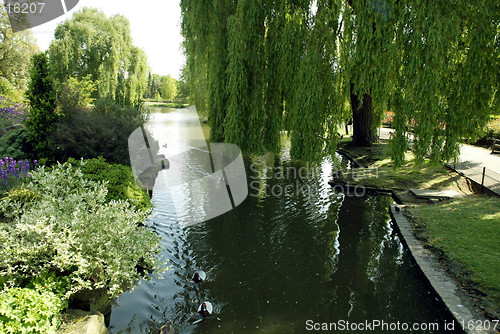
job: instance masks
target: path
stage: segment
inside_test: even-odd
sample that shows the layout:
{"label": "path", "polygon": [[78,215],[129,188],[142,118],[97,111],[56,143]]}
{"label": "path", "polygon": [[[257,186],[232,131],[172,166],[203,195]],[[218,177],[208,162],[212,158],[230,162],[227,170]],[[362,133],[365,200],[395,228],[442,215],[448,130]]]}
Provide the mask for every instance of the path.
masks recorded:
{"label": "path", "polygon": [[[485,168],[484,182],[484,186],[496,193],[500,195],[500,154],[491,154],[491,150],[475,146],[464,144],[460,144],[460,156],[457,164],[450,163],[451,167],[453,167],[459,172],[478,183],[482,185],[483,177],[483,168]],[[381,139],[388,139],[393,129],[384,128],[380,128],[377,133]]]}
{"label": "path", "polygon": [[491,154],[491,150],[479,147],[463,144],[460,147],[460,156],[457,164],[449,163],[454,168],[476,182],[482,185],[483,179],[483,168],[484,170],[484,186],[496,193],[500,195],[500,154]]}

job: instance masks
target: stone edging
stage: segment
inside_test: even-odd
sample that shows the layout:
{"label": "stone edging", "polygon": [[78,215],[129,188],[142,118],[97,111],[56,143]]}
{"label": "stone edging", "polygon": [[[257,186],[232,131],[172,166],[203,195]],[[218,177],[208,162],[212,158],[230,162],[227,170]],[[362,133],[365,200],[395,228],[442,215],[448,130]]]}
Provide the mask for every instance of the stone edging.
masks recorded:
{"label": "stone edging", "polygon": [[[413,230],[411,224],[401,211],[395,211],[396,204],[391,204],[389,211],[395,226],[399,231],[402,237],[402,241],[414,259],[420,269],[442,301],[465,332],[469,334],[482,333],[496,333],[495,331],[481,330],[476,330],[476,326],[477,322],[483,323],[486,319],[484,316],[476,314],[466,305],[470,302],[461,298],[461,294],[456,284],[444,271],[435,255],[423,247],[422,243],[414,236]],[[463,323],[466,327],[469,322],[475,326],[474,331],[463,327]]]}

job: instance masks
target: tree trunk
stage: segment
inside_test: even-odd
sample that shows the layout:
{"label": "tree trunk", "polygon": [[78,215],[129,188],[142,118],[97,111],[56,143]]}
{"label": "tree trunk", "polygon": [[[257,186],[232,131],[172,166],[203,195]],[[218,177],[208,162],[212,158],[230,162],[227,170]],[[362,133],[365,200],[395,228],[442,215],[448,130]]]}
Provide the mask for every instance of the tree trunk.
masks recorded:
{"label": "tree trunk", "polygon": [[350,84],[351,89],[351,93],[350,93],[353,116],[353,144],[357,146],[371,146],[375,141],[375,129],[373,129],[373,125],[374,117],[372,99],[371,94],[363,94],[363,99],[362,104],[358,97],[354,91],[354,83]]}

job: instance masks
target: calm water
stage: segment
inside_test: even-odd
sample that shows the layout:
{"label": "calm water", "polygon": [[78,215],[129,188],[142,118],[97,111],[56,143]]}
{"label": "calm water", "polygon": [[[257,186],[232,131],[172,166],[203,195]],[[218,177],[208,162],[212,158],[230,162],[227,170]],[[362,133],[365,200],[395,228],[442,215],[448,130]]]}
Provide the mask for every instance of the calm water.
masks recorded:
{"label": "calm water", "polygon": [[[141,282],[135,289],[120,296],[111,312],[110,333],[156,333],[161,325],[172,319],[177,333],[305,333],[307,321],[324,322],[348,321],[352,323],[379,320],[388,323],[439,323],[441,331],[418,331],[418,333],[442,333],[444,324],[451,320],[414,267],[394,230],[388,214],[388,205],[393,200],[383,196],[349,197],[335,193],[327,183],[338,168],[348,168],[347,163],[325,159],[320,166],[296,166],[291,163],[286,148],[281,154],[256,157],[245,157],[249,190],[249,197],[234,210],[207,222],[183,228],[177,218],[190,213],[175,212],[171,196],[191,196],[191,194],[171,194],[163,190],[154,190],[153,198],[156,207],[148,223],[162,238],[164,246],[163,258],[170,260],[171,269],[164,274],[162,279],[153,278],[150,282]],[[178,139],[159,152],[167,155],[200,139],[196,121],[188,117],[180,110],[167,114],[154,114],[150,122],[152,131],[162,144],[162,133],[178,133]],[[212,301],[216,314],[195,325],[197,305],[206,300]],[[207,273],[208,280],[198,286],[189,280],[198,267]],[[370,330],[365,333],[388,332],[383,330]]]}

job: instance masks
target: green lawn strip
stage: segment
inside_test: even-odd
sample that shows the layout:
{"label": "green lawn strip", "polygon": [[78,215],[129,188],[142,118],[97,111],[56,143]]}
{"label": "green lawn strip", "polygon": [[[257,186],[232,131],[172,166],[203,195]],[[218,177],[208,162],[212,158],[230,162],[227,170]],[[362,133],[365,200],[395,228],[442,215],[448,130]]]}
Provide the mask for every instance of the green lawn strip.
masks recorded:
{"label": "green lawn strip", "polygon": [[458,274],[463,279],[477,284],[479,289],[494,303],[497,314],[500,308],[500,198],[490,198],[474,195],[436,205],[424,205],[408,208],[411,215],[424,227],[423,234],[429,245],[443,252],[446,257],[463,265],[466,271],[471,271],[471,275]]}
{"label": "green lawn strip", "polygon": [[190,104],[179,102],[169,102],[165,101],[161,102],[157,101],[146,101],[142,103],[144,103],[144,106],[157,107],[180,108],[182,108],[190,106],[188,105]]}
{"label": "green lawn strip", "polygon": [[446,188],[451,184],[458,181],[460,176],[451,172],[444,166],[427,163],[423,165],[417,165],[411,152],[406,152],[406,162],[399,168],[395,170],[391,158],[389,143],[385,140],[370,147],[356,147],[348,145],[343,145],[342,148],[352,157],[368,169],[361,168],[355,170],[352,174],[354,183],[385,189],[395,188],[399,189],[422,188],[439,190]]}

